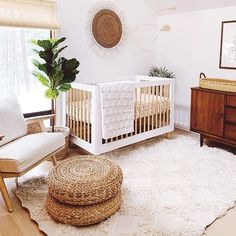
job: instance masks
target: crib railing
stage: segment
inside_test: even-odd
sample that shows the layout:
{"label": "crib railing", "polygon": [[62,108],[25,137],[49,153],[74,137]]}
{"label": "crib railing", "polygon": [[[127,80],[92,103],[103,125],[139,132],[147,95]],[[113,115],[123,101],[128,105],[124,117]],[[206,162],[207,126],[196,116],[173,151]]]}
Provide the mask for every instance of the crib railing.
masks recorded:
{"label": "crib railing", "polygon": [[[135,135],[140,134],[159,128],[170,125],[170,85],[159,85],[161,86],[141,87],[135,89],[135,107],[134,128],[134,132],[125,134],[115,137],[111,139],[103,139],[103,143],[109,143],[130,137]],[[159,97],[161,101],[153,99]]]}
{"label": "crib railing", "polygon": [[125,134],[109,139],[103,139],[101,125],[102,127],[100,96],[100,91],[98,86],[94,85],[88,85],[76,83],[72,85],[74,87],[66,94],[66,125],[70,128],[73,141],[80,146],[93,153],[100,153],[111,150],[115,147],[125,146],[125,143],[129,144],[157,135],[172,131],[174,127],[174,109],[173,94],[174,82],[171,80],[162,80],[158,81],[148,81],[140,82],[135,89],[135,103],[134,132]]}
{"label": "crib railing", "polygon": [[91,113],[91,109],[92,93],[88,91],[73,88],[67,93],[66,118],[66,124],[70,129],[71,130],[71,134],[87,142],[91,143]]}

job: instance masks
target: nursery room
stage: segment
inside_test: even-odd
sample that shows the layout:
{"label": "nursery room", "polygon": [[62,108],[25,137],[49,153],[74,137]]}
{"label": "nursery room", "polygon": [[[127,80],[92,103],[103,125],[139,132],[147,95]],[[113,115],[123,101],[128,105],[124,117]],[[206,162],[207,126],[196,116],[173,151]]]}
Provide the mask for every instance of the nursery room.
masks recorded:
{"label": "nursery room", "polygon": [[236,45],[236,0],[86,0],[0,0],[0,199],[0,236],[92,236],[203,236],[236,236]]}

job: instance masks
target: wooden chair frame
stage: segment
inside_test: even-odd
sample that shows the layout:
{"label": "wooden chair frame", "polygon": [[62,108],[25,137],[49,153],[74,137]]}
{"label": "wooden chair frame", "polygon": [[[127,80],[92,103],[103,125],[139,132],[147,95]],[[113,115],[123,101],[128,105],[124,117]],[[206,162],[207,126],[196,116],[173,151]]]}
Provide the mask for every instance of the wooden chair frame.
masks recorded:
{"label": "wooden chair frame", "polygon": [[[0,172],[0,190],[7,208],[9,212],[13,212],[13,207],[6,185],[4,181],[5,178],[18,178],[22,176],[32,169],[40,164],[49,158],[51,158],[52,162],[54,166],[57,164],[57,160],[55,155],[66,147],[63,146],[54,152],[43,158],[39,161],[22,172],[17,173],[5,172],[1,172],[1,169]],[[42,129],[43,132],[44,130],[43,120],[50,119],[51,119],[55,116],[53,115],[48,115],[46,116],[42,116],[34,118],[26,119],[27,123],[27,124],[31,124],[34,122],[38,122],[40,125]],[[0,140],[2,140],[3,136],[1,136]]]}

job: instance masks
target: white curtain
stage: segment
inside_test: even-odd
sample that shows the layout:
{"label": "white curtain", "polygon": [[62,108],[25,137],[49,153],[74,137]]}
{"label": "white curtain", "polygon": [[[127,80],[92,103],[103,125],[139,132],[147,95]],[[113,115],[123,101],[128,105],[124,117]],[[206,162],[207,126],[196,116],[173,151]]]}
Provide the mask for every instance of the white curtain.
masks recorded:
{"label": "white curtain", "polygon": [[44,92],[45,88],[33,77],[32,72],[33,67],[32,63],[32,59],[36,57],[32,50],[33,46],[31,43],[31,39],[48,39],[50,35],[50,30],[31,29],[9,28],[1,27],[0,32],[0,96],[4,96],[15,95],[18,97],[22,107],[23,112],[25,113],[50,109],[50,101],[44,97]]}

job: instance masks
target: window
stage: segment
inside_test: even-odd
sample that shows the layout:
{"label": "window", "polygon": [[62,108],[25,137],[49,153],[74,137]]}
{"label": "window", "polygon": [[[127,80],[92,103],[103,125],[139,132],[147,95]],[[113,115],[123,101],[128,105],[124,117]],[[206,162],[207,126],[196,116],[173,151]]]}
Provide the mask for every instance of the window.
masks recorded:
{"label": "window", "polygon": [[36,57],[36,56],[32,50],[34,46],[30,43],[32,39],[46,39],[50,38],[50,30],[44,29],[14,28],[0,27],[0,92],[1,90],[0,96],[16,95],[20,103],[23,113],[30,113],[42,111],[51,110],[51,101],[45,98],[44,95],[45,88],[42,86],[32,74],[32,71],[34,67],[32,63],[32,59]]}

